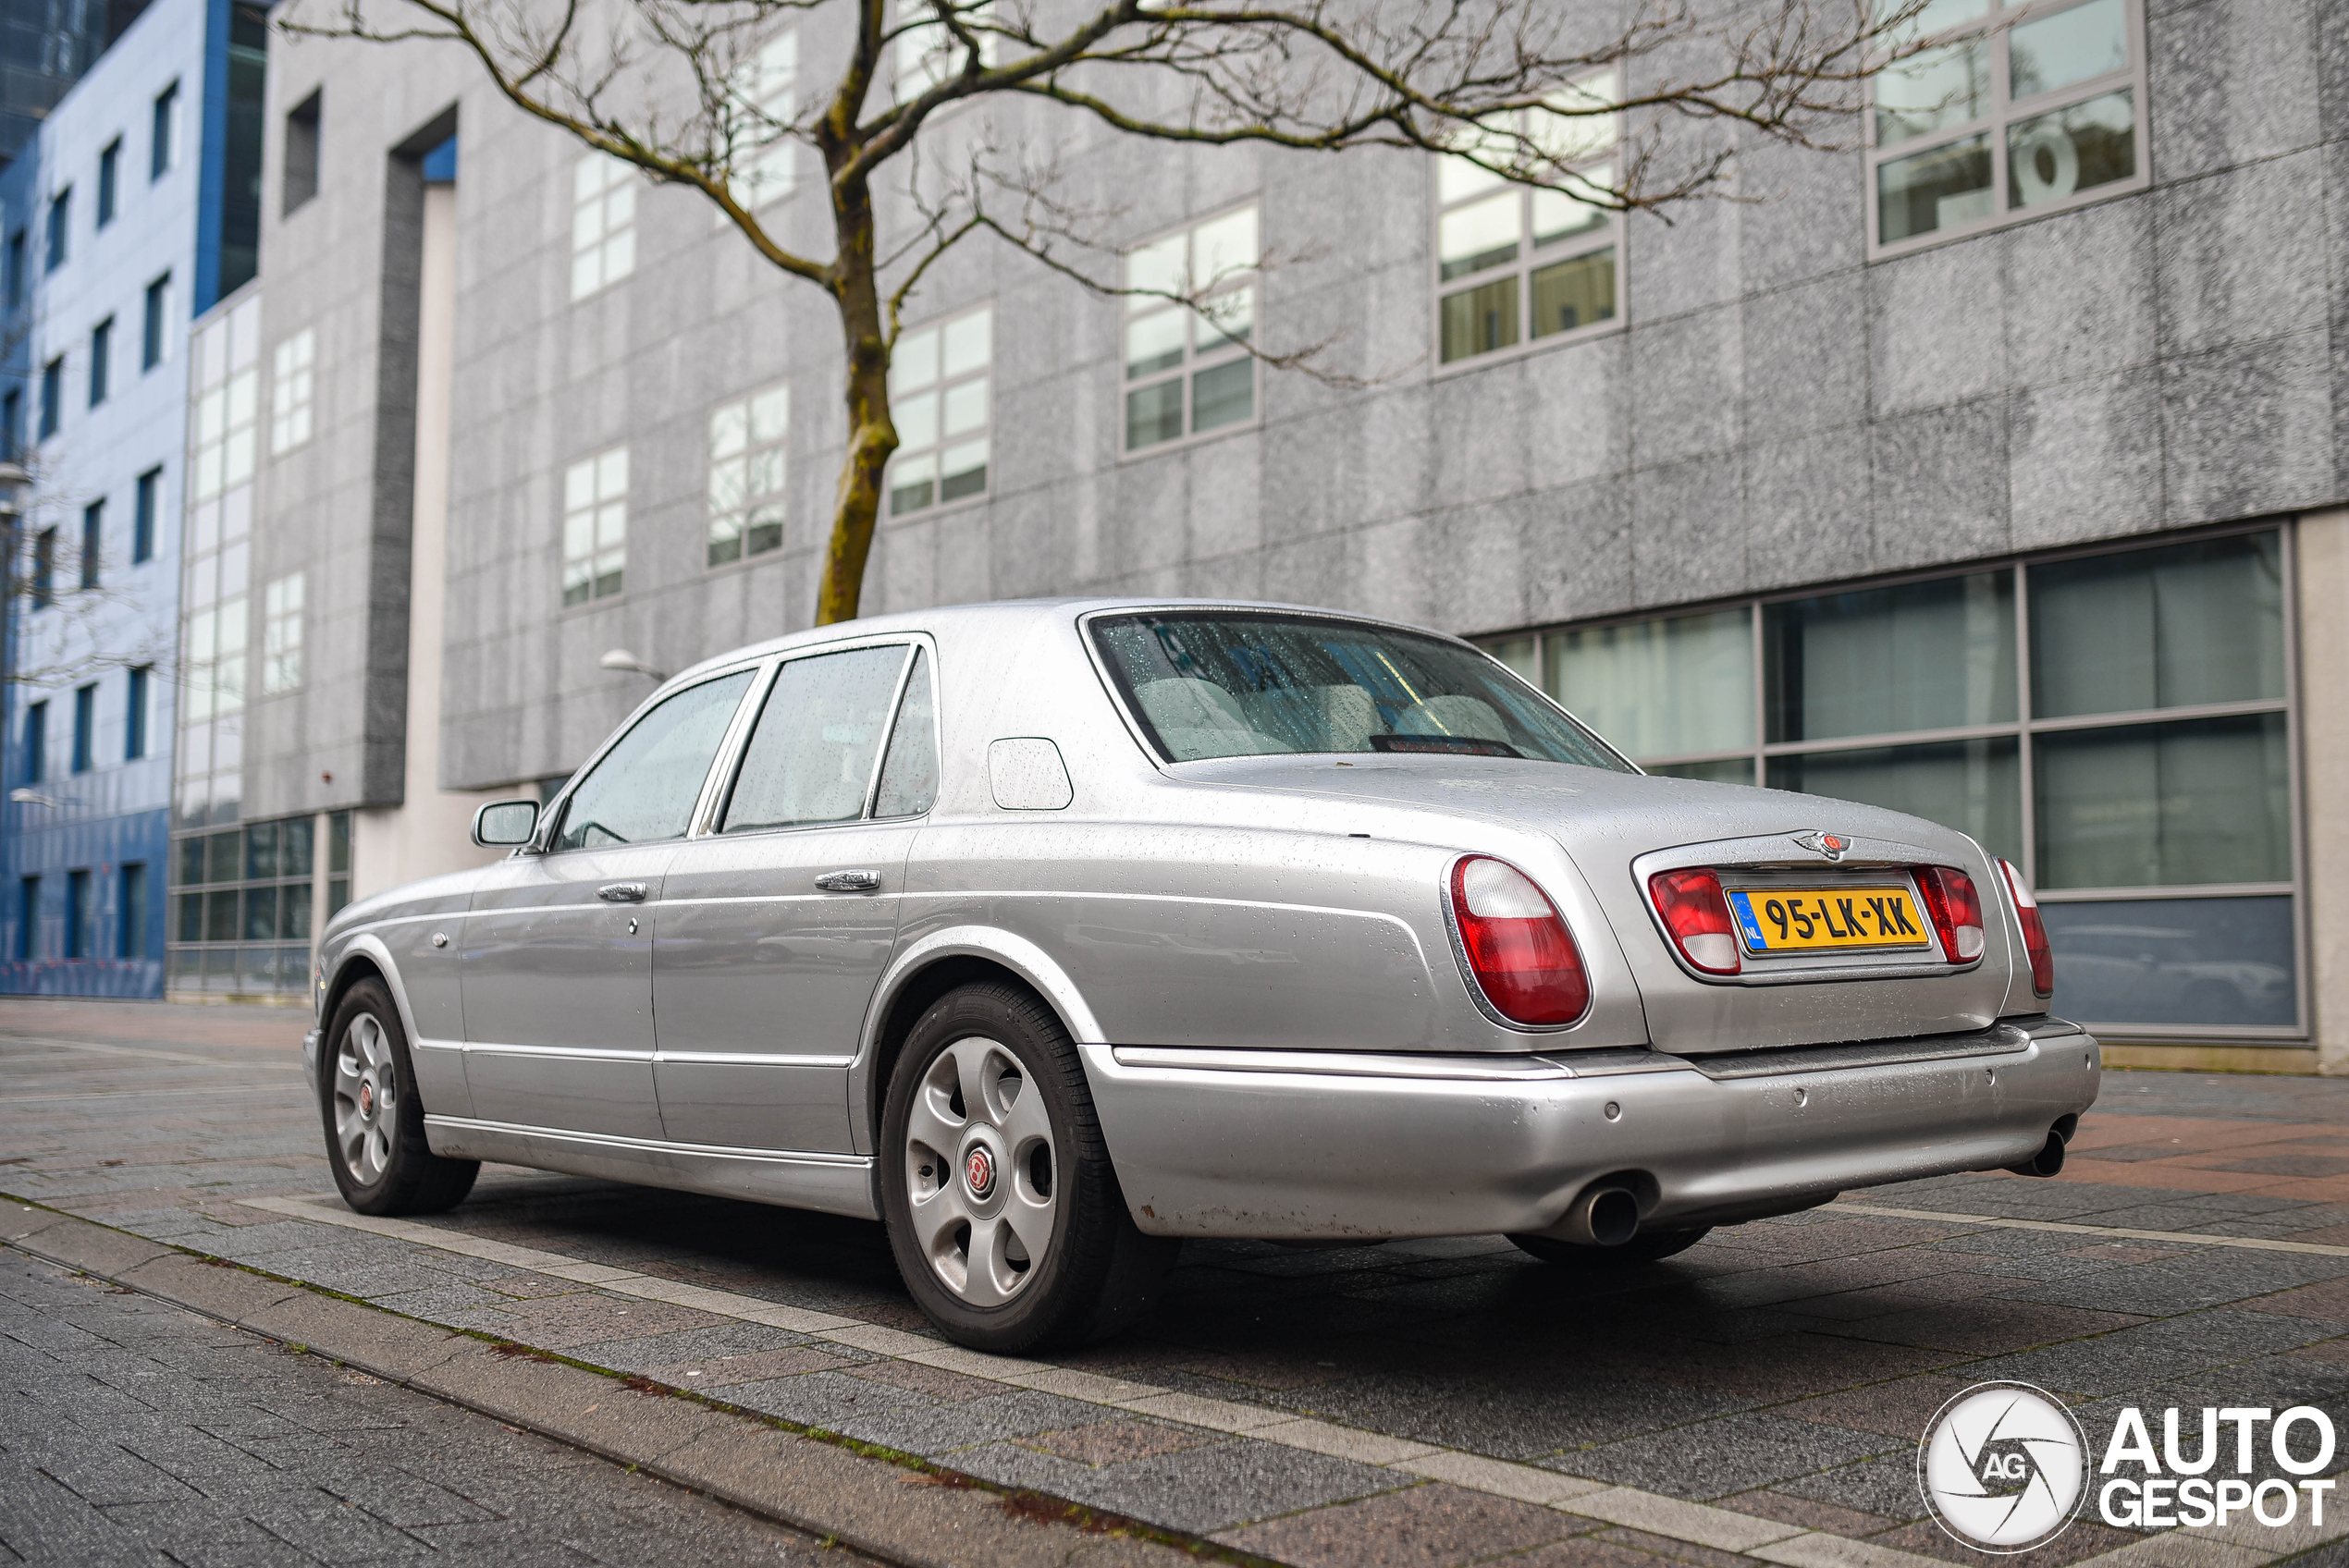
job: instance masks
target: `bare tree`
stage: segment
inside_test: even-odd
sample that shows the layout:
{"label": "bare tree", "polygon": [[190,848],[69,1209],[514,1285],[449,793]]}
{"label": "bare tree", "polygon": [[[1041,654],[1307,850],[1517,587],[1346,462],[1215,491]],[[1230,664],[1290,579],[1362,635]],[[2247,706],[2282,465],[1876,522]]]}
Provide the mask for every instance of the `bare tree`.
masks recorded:
{"label": "bare tree", "polygon": [[[523,111],[664,182],[698,189],[775,268],[820,288],[835,302],[845,352],[848,439],[818,594],[818,624],[855,618],[890,457],[898,446],[887,374],[905,305],[939,257],[969,236],[990,233],[1099,291],[1161,294],[1212,314],[1212,276],[1138,288],[1091,265],[1102,217],[1054,193],[1052,115],[1172,144],[1328,152],[1379,145],[1454,153],[1513,182],[1560,189],[1600,207],[1649,213],[1726,193],[1734,138],[1671,135],[1691,122],[1808,148],[1846,145],[1866,76],[1919,46],[1912,34],[1923,0],[304,0],[280,24],[292,32],[382,42],[446,40],[471,51],[498,92]],[[821,155],[832,244],[829,258],[792,249],[761,213],[760,178],[779,153],[804,144]],[[1010,160],[984,143],[920,173],[925,128],[971,100],[1038,106]],[[828,20],[838,57],[821,92],[777,94],[762,84],[760,51],[797,19]],[[1630,127],[1609,170],[1572,167],[1601,124]],[[1272,364],[1312,369],[1317,344],[1276,351],[1248,345]]]}

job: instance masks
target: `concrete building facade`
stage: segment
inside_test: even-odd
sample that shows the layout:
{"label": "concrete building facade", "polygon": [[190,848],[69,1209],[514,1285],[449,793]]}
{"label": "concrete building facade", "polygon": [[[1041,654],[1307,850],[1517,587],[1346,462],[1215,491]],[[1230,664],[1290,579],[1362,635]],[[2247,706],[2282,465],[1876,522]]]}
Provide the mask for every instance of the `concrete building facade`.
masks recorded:
{"label": "concrete building facade", "polygon": [[20,353],[0,393],[0,412],[31,480],[15,532],[5,755],[8,799],[1,807],[0,991],[152,997],[163,992],[173,736],[179,702],[180,533],[189,322],[219,282],[251,276],[252,229],[228,214],[228,186],[258,181],[258,141],[228,137],[226,95],[241,95],[256,129],[263,61],[258,12],[223,0],[157,0],[140,13],[45,117],[0,185],[0,290]]}
{"label": "concrete building facade", "polygon": [[[2026,869],[2046,900],[2069,1009],[2169,1060],[2304,1067],[2349,1042],[2349,866],[2339,719],[2313,680],[2349,510],[2349,19],[2318,0],[2061,0],[2030,8],[1954,4],[1946,44],[1876,91],[1859,149],[1831,154],[1741,142],[1733,201],[1625,218],[1414,153],[1306,155],[1132,141],[1030,108],[971,107],[928,130],[947,159],[979,138],[1058,147],[1067,199],[1112,214],[1103,277],[1218,271],[1235,298],[1218,320],[1274,354],[1327,340],[1314,374],[1267,370],[1203,323],[1090,294],[1003,246],[969,242],[924,279],[895,371],[902,446],[865,590],[867,610],[1076,590],[1277,598],[1388,614],[1477,637],[1655,768],[1885,802],[1951,821]],[[250,704],[236,785],[240,822],[352,812],[398,838],[429,744],[436,799],[560,779],[645,690],[597,659],[618,646],[663,669],[806,622],[844,435],[838,327],[824,299],[768,267],[691,192],[653,187],[507,107],[453,50],[303,43],[272,68],[259,354],[309,353],[308,437],[259,465],[253,580],[303,582],[303,678]],[[427,153],[454,135],[445,487],[425,455],[436,392],[422,376]],[[761,175],[780,234],[828,252],[813,154]],[[818,9],[771,51],[818,86],[843,43]],[[437,691],[414,643],[426,588],[442,596]],[[420,520],[446,507],[433,582]],[[1578,149],[1595,169],[1620,151],[1602,134]],[[349,875],[378,884],[363,840]]]}

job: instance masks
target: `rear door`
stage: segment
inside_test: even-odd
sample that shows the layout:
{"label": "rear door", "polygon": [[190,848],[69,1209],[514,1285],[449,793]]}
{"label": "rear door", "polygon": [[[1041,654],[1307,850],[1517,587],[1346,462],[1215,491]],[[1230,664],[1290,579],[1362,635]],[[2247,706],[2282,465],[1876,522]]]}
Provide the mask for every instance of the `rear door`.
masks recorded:
{"label": "rear door", "polygon": [[505,1123],[654,1139],[661,1133],[653,1075],[652,956],[664,875],[693,819],[719,747],[752,684],[753,671],[742,670],[688,687],[646,712],[590,768],[560,802],[542,852],[515,856],[490,868],[474,892],[461,965],[468,1080],[476,1118]]}
{"label": "rear door", "polygon": [[763,702],[737,772],[713,814],[713,832],[681,845],[668,869],[652,973],[659,1095],[665,1135],[674,1143],[830,1154],[853,1152],[845,1084],[870,1000],[895,944],[908,845],[935,792],[936,761],[929,650],[903,640],[806,655],[782,663]]}

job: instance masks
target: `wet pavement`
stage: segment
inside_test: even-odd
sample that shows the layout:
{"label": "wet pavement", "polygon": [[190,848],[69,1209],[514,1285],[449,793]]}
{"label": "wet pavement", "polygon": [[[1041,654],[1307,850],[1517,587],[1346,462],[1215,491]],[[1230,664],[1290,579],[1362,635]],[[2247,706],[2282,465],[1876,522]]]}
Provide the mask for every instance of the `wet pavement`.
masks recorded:
{"label": "wet pavement", "polygon": [[[1309,1251],[1247,1243],[1190,1243],[1164,1308],[1132,1336],[1046,1364],[973,1356],[937,1341],[905,1296],[877,1225],[491,1166],[463,1207],[425,1222],[359,1230],[331,1196],[314,1108],[300,1083],[301,1013],[112,1004],[0,1002],[0,1192],[421,1317],[541,1349],[1296,1564],[1710,1562],[1978,1561],[1926,1518],[1916,1487],[1917,1435],[1951,1393],[1987,1378],[2023,1379],[2064,1396],[2094,1436],[2121,1405],[2318,1405],[2349,1433],[2349,1081],[2110,1072],[2058,1181],[1961,1176],[1874,1190],[1814,1213],[1724,1230],[1668,1263],[1593,1278],[1536,1264],[1496,1237]],[[2132,1535],[2086,1519],[2021,1562],[2051,1568],[2130,1546]]]}

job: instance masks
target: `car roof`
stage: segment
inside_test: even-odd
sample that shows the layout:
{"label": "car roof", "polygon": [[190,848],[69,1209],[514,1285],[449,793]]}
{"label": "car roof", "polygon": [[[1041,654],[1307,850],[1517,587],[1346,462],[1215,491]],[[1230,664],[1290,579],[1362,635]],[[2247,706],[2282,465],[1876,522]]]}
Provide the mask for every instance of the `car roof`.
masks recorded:
{"label": "car roof", "polygon": [[1113,597],[1068,595],[967,604],[899,612],[812,628],[732,649],[696,663],[664,684],[666,690],[706,672],[799,647],[911,631],[952,634],[994,627],[1006,635],[1041,621],[1072,625],[1079,617],[1101,611],[1187,611],[1203,609],[1285,612],[1320,617],[1334,617],[1457,642],[1452,634],[1387,619],[1326,607],[1274,602],[1209,598]]}

